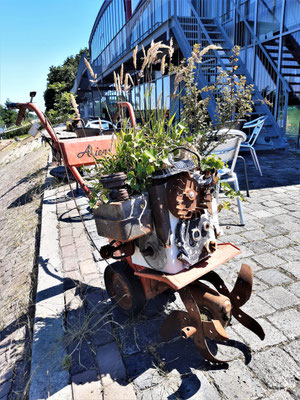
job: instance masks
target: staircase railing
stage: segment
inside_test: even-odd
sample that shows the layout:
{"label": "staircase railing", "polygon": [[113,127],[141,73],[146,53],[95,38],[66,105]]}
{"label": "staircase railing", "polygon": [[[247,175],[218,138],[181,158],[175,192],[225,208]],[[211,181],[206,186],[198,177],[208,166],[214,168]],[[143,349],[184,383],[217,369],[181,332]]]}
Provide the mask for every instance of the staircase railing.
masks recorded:
{"label": "staircase railing", "polygon": [[[282,120],[282,128],[284,128],[286,122],[287,116],[288,94],[291,90],[286,81],[278,69],[276,65],[258,38],[253,31],[247,20],[246,20],[241,12],[237,6],[236,8],[236,0],[230,0],[235,12],[239,17],[244,24],[252,38],[254,46],[257,45],[262,57],[265,61],[264,66],[267,70],[267,72],[274,84],[269,86],[275,86],[270,92],[271,102],[274,98],[273,114],[276,119]],[[268,85],[264,77],[264,82],[260,83],[260,90],[263,90],[262,84],[264,83],[265,89],[266,91],[268,89]],[[266,65],[268,65],[268,70],[266,66]]]}

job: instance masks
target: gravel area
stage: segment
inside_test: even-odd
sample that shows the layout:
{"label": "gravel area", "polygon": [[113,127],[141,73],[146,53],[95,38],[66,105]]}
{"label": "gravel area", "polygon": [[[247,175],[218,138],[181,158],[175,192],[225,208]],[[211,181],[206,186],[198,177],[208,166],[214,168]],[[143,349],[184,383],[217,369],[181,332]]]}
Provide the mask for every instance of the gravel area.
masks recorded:
{"label": "gravel area", "polygon": [[41,139],[28,138],[22,142],[14,143],[4,148],[0,153],[0,208],[1,212],[0,221],[0,311],[0,398],[17,399],[27,398],[23,394],[28,381],[30,365],[29,360],[31,349],[31,335],[36,264],[41,205],[41,198],[44,188],[44,180],[49,149],[41,145]]}

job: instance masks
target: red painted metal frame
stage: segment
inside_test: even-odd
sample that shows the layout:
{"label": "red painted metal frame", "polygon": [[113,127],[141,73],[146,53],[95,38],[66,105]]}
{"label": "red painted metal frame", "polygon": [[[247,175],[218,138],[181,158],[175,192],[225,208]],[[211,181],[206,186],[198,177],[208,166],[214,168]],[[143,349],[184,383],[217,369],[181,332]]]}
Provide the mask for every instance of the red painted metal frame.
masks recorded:
{"label": "red painted metal frame", "polygon": [[[84,165],[91,165],[95,163],[94,156],[104,156],[110,152],[114,152],[115,148],[111,146],[111,141],[103,136],[99,137],[68,139],[70,140],[58,140],[58,139],[52,127],[47,121],[46,117],[34,103],[16,103],[14,107],[19,109],[17,124],[20,124],[25,114],[25,110],[34,111],[49,134],[55,147],[62,155],[65,165],[69,168],[76,180],[80,185],[87,197],[91,197],[91,192],[85,183],[77,168]],[[201,262],[186,270],[174,275],[161,274],[156,271],[137,265],[132,262],[131,257],[126,257],[127,262],[141,280],[145,293],[146,298],[149,299],[164,291],[168,288],[178,290],[220,265],[239,254],[240,250],[235,246],[231,244],[221,244],[216,252],[208,260]],[[119,102],[120,106],[128,108],[132,126],[135,130],[137,126],[133,108],[131,104],[127,102]]]}
{"label": "red painted metal frame", "polygon": [[[109,152],[114,152],[114,146],[112,149],[111,136],[108,138],[104,136],[87,138],[80,138],[65,140],[58,140],[58,139],[52,127],[48,122],[45,116],[35,104],[28,102],[30,103],[17,103],[13,106],[19,110],[17,121],[17,125],[20,124],[25,115],[25,111],[27,110],[35,112],[42,124],[49,134],[56,149],[62,156],[65,164],[70,170],[86,195],[90,198],[91,192],[85,183],[77,168],[78,167],[86,165],[92,165],[96,163],[93,155],[98,156],[106,155]],[[130,103],[122,102],[120,107],[128,107],[133,127],[136,128],[136,124],[133,109]],[[77,156],[81,154],[80,158]]]}

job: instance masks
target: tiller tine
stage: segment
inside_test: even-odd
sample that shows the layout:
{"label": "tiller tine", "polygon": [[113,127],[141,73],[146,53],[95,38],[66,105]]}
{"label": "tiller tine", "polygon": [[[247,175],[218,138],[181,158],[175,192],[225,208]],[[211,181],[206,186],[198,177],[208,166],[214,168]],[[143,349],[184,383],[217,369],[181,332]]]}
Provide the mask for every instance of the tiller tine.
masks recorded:
{"label": "tiller tine", "polygon": [[228,341],[228,336],[225,330],[226,326],[230,324],[232,315],[247,328],[253,332],[263,340],[265,336],[264,332],[260,324],[239,308],[249,300],[252,291],[253,273],[250,266],[243,264],[234,287],[230,293],[222,278],[213,270],[200,278],[211,283],[217,290],[212,289],[200,281],[196,281],[180,290],[179,293],[187,311],[174,311],[165,319],[160,332],[164,340],[168,340],[179,335],[186,339],[191,338],[194,340],[196,346],[203,357],[209,361],[215,363],[222,363],[230,361],[220,360],[213,355],[208,346],[206,339],[221,341]]}
{"label": "tiller tine", "polygon": [[[223,327],[222,322],[226,319],[227,311],[231,309],[230,302],[228,298],[219,294],[205,285],[197,282],[197,285],[192,284],[184,288],[179,291],[182,300],[187,310],[190,321],[190,325],[182,328],[182,337],[187,338],[192,337],[201,355],[207,360],[214,363],[221,363],[228,362],[228,360],[220,360],[212,354],[207,344],[206,337],[210,339],[224,341],[229,339]],[[211,316],[214,318],[210,320],[205,319]],[[215,315],[219,315],[221,319],[215,318]],[[212,307],[209,307],[209,303],[212,302]]]}
{"label": "tiller tine", "polygon": [[216,272],[212,271],[201,277],[201,279],[210,282],[222,295],[226,296],[230,299],[232,306],[232,314],[239,322],[258,336],[262,340],[264,340],[265,336],[263,329],[259,323],[239,308],[242,306],[248,301],[251,295],[252,290],[253,278],[253,272],[250,266],[246,264],[242,264],[237,280],[232,291],[230,293],[222,279]]}
{"label": "tiller tine", "polygon": [[165,320],[164,320],[160,330],[160,334],[163,340],[166,341],[179,335],[182,329],[186,327],[189,327],[190,323],[190,319],[189,314],[185,311],[175,310],[177,311],[172,311]]}

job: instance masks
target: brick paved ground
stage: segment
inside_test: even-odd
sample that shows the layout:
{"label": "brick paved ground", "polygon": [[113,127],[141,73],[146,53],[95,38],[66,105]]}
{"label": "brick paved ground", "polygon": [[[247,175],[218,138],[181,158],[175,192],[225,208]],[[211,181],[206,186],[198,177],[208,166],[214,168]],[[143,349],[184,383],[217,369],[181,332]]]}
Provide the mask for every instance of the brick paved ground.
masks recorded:
{"label": "brick paved ground", "polygon": [[[183,307],[178,298],[162,294],[148,303],[144,313],[132,321],[112,307],[104,289],[103,273],[106,266],[89,240],[80,221],[68,187],[60,188],[57,192],[57,209],[61,251],[65,277],[64,284],[66,308],[65,329],[65,342],[69,355],[64,362],[64,367],[69,370],[74,399],[175,399],[295,399],[300,397],[299,381],[300,377],[299,361],[300,303],[299,284],[300,272],[300,198],[299,157],[285,153],[259,155],[264,177],[259,176],[248,158],[251,195],[244,204],[246,227],[239,226],[239,217],[235,206],[229,211],[221,211],[221,221],[225,234],[221,239],[226,242],[230,241],[242,248],[242,254],[217,270],[231,288],[243,261],[250,264],[255,272],[254,293],[244,309],[261,323],[267,335],[263,342],[236,322],[229,330],[231,341],[225,346],[219,346],[220,354],[236,358],[228,365],[212,365],[204,360],[196,350],[192,341],[179,340],[164,344],[158,334],[162,322],[170,310]],[[107,242],[98,236],[85,197],[77,195],[77,201],[89,232],[98,248]],[[242,173],[240,181],[243,188]]]}
{"label": "brick paved ground", "polygon": [[9,163],[0,167],[0,207],[1,211],[0,220],[1,227],[0,234],[0,379],[0,399],[20,399],[28,381],[30,368],[30,349],[32,302],[31,290],[34,279],[36,260],[36,234],[39,221],[40,204],[41,194],[43,190],[45,173],[47,163],[48,151],[44,147],[37,149],[41,141],[31,139],[27,140],[25,153],[21,157],[21,152],[24,148],[20,143],[16,148],[19,152],[1,152],[0,163],[5,159]]}

